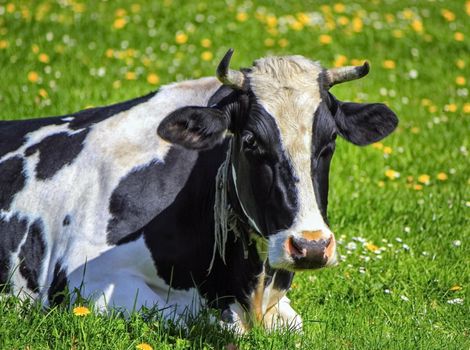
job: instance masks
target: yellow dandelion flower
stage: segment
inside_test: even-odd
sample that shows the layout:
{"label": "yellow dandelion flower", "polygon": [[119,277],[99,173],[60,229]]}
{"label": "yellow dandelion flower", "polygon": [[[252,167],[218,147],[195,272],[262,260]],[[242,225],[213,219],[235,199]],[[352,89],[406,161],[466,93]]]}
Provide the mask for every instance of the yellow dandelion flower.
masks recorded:
{"label": "yellow dandelion flower", "polygon": [[136,80],[137,78],[137,76],[135,72],[131,71],[127,72],[126,71],[125,78],[127,80]]}
{"label": "yellow dandelion flower", "polygon": [[115,16],[118,17],[122,17],[126,16],[127,12],[125,9],[121,8],[117,9],[115,12]]}
{"label": "yellow dandelion flower", "polygon": [[345,10],[345,5],[341,3],[337,3],[333,5],[333,10],[338,13],[343,13]]}
{"label": "yellow dandelion flower", "polygon": [[160,82],[160,79],[158,75],[154,73],[149,73],[147,77],[147,81],[149,84],[156,85]]}
{"label": "yellow dandelion flower", "polygon": [[327,45],[325,44],[330,44],[332,41],[332,37],[330,35],[326,34],[323,34],[319,36],[319,42],[322,44]]}
{"label": "yellow dandelion flower", "polygon": [[448,179],[448,175],[446,173],[442,172],[441,172],[437,174],[436,178],[441,181],[444,181]]}
{"label": "yellow dandelion flower", "polygon": [[383,148],[383,153],[388,155],[392,153],[393,152],[391,147],[388,146]]}
{"label": "yellow dandelion flower", "polygon": [[374,244],[369,242],[369,244],[368,242],[365,246],[367,250],[374,252],[378,250],[380,248]]}
{"label": "yellow dandelion flower", "polygon": [[335,60],[334,62],[334,66],[336,67],[340,67],[344,66],[347,62],[347,57],[344,55],[338,55]]}
{"label": "yellow dandelion flower", "polygon": [[465,103],[463,106],[463,112],[467,114],[470,114],[470,103]]}
{"label": "yellow dandelion flower", "polygon": [[462,59],[457,59],[455,63],[456,63],[456,65],[459,69],[463,69],[465,66],[465,61]]}
{"label": "yellow dandelion flower", "polygon": [[406,180],[407,180],[408,183],[412,183],[414,181],[414,177],[412,176],[407,176]]}
{"label": "yellow dandelion flower", "polygon": [[152,60],[147,57],[142,57],[141,60],[142,64],[146,67],[148,67],[152,64]]}
{"label": "yellow dandelion flower", "polygon": [[413,18],[415,14],[414,13],[411,9],[406,9],[402,11],[402,14],[404,18],[409,20],[409,19]]}
{"label": "yellow dandelion flower", "polygon": [[429,184],[430,180],[430,176],[426,174],[423,174],[418,177],[418,182],[422,183],[423,184]]}
{"label": "yellow dandelion flower", "polygon": [[77,13],[84,13],[86,9],[86,5],[81,3],[74,3],[73,6],[73,11]]}
{"label": "yellow dandelion flower", "polygon": [[320,8],[323,13],[327,13],[325,14],[331,13],[331,10],[329,6],[327,5],[322,5]]}
{"label": "yellow dandelion flower", "polygon": [[441,14],[447,21],[451,22],[454,21],[456,17],[454,13],[451,11],[447,9],[443,9],[441,10]]}
{"label": "yellow dandelion flower", "polygon": [[470,0],[467,0],[466,4],[465,4],[467,16],[468,14],[470,17]]}
{"label": "yellow dandelion flower", "polygon": [[387,23],[393,23],[395,20],[395,16],[392,14],[389,13],[385,15],[385,20],[386,18]]}
{"label": "yellow dandelion flower", "polygon": [[357,33],[357,32],[361,32],[363,28],[363,23],[362,19],[358,17],[354,17],[352,21],[352,30]]}
{"label": "yellow dandelion flower", "polygon": [[385,182],[384,181],[380,181],[377,183],[378,187],[383,188],[385,186]]}
{"label": "yellow dandelion flower", "polygon": [[346,26],[349,22],[349,19],[345,16],[340,16],[338,19],[338,24],[342,26]]}
{"label": "yellow dandelion flower", "polygon": [[106,57],[111,58],[114,56],[114,50],[110,48],[111,49],[107,49],[105,53]]}
{"label": "yellow dandelion flower", "polygon": [[428,110],[430,113],[434,113],[437,112],[438,108],[436,107],[438,106],[432,105],[430,106],[429,106]]}
{"label": "yellow dandelion flower", "polygon": [[30,71],[27,76],[27,78],[30,82],[35,83],[39,80],[39,76],[37,72],[33,71]]}
{"label": "yellow dandelion flower", "polygon": [[266,24],[271,28],[276,27],[278,22],[277,18],[273,15],[268,15],[266,18]]}
{"label": "yellow dandelion flower", "polygon": [[389,169],[385,171],[385,176],[391,180],[393,180],[399,177],[400,175],[399,173],[392,169]]}
{"label": "yellow dandelion flower", "polygon": [[465,85],[466,81],[465,77],[461,76],[457,76],[455,81],[457,85]]}
{"label": "yellow dandelion flower", "polygon": [[38,45],[37,44],[33,44],[31,47],[31,49],[34,54],[38,54],[40,49]]}
{"label": "yellow dandelion flower", "polygon": [[137,3],[135,3],[131,5],[131,12],[136,13],[137,13],[141,11],[141,5]]}
{"label": "yellow dandelion flower", "polygon": [[417,127],[413,127],[410,129],[411,133],[416,134],[418,134],[420,131],[421,130]]}
{"label": "yellow dandelion flower", "polygon": [[205,38],[201,40],[201,46],[205,48],[207,48],[211,47],[212,43],[210,39],[206,38]]}
{"label": "yellow dandelion flower", "polygon": [[423,32],[423,28],[424,29],[422,21],[418,20],[413,20],[413,23],[412,21],[411,26],[415,32],[419,33]]}
{"label": "yellow dandelion flower", "polygon": [[457,111],[457,105],[454,103],[449,103],[451,104],[447,104],[444,106],[444,110],[448,112],[452,112],[453,113]]}
{"label": "yellow dandelion flower", "polygon": [[119,89],[122,85],[122,84],[120,80],[115,80],[117,81],[114,81],[112,85],[114,89]]}
{"label": "yellow dandelion flower", "polygon": [[136,346],[136,349],[143,350],[153,350],[152,346],[148,345],[150,344],[145,343],[141,343]]}
{"label": "yellow dandelion flower", "polygon": [[40,96],[45,99],[46,97],[47,99],[48,95],[47,91],[43,88],[40,88],[38,93],[39,95]]}
{"label": "yellow dandelion flower", "polygon": [[394,69],[396,68],[396,64],[395,61],[391,60],[387,60],[383,61],[383,62],[382,66],[387,69]]}
{"label": "yellow dandelion flower", "polygon": [[455,32],[454,34],[454,38],[455,40],[460,42],[464,41],[464,34],[460,32]]}
{"label": "yellow dandelion flower", "polygon": [[213,53],[210,51],[205,51],[201,53],[201,59],[205,61],[209,61],[213,59]]}
{"label": "yellow dandelion flower", "polygon": [[87,307],[83,306],[77,306],[79,307],[75,307],[73,310],[74,315],[79,316],[85,316],[89,314],[90,314],[90,310]]}
{"label": "yellow dandelion flower", "polygon": [[124,18],[118,18],[114,20],[113,27],[116,29],[120,29],[124,28],[127,23],[127,20]]}
{"label": "yellow dandelion flower", "polygon": [[14,12],[16,8],[14,4],[12,3],[8,3],[6,6],[6,10],[8,13],[12,13]]}
{"label": "yellow dandelion flower", "polygon": [[283,38],[279,40],[278,43],[281,48],[283,48],[287,46],[288,46],[289,42],[287,39]]}
{"label": "yellow dandelion flower", "polygon": [[10,43],[6,40],[0,40],[0,49],[4,49],[8,48],[9,44]]}
{"label": "yellow dandelion flower", "polygon": [[117,53],[117,57],[120,59],[125,59],[126,57],[126,53],[123,51],[118,51]]}
{"label": "yellow dandelion flower", "polygon": [[373,143],[372,146],[373,148],[381,150],[381,148],[382,150],[384,146],[383,143],[379,142],[375,142],[377,143]]}
{"label": "yellow dandelion flower", "polygon": [[311,22],[309,21],[311,20],[309,15],[303,12],[299,12],[301,13],[297,13],[297,18],[300,23],[304,25],[305,25]]}
{"label": "yellow dandelion flower", "polygon": [[295,21],[290,24],[290,26],[291,28],[296,31],[300,31],[304,28],[304,24],[299,21]]}
{"label": "yellow dandelion flower", "polygon": [[175,37],[175,40],[177,44],[185,44],[188,40],[188,35],[183,32],[178,32]]}
{"label": "yellow dandelion flower", "polygon": [[44,53],[41,53],[38,58],[40,62],[44,63],[48,63],[50,60],[48,55]]}
{"label": "yellow dandelion flower", "polygon": [[136,50],[132,48],[128,48],[125,52],[127,57],[135,57],[137,53],[137,51]]}
{"label": "yellow dandelion flower", "polygon": [[392,31],[392,35],[396,38],[402,38],[404,35],[403,31],[398,29],[396,29]]}
{"label": "yellow dandelion flower", "polygon": [[457,284],[457,285],[452,286],[449,290],[452,291],[458,291],[462,290],[462,287],[461,286]]}
{"label": "yellow dandelion flower", "polygon": [[326,20],[326,24],[325,22],[326,29],[328,29],[330,31],[334,30],[336,27],[336,23],[332,17],[327,17]]}
{"label": "yellow dandelion flower", "polygon": [[280,33],[279,32],[277,28],[268,28],[267,30],[268,34],[270,34],[272,36],[276,36]]}
{"label": "yellow dandelion flower", "polygon": [[248,17],[248,14],[245,12],[238,12],[236,16],[237,21],[242,22],[243,22],[247,21]]}
{"label": "yellow dandelion flower", "polygon": [[423,186],[419,184],[415,184],[413,187],[414,190],[418,191],[423,189]]}
{"label": "yellow dandelion flower", "polygon": [[30,10],[26,7],[22,7],[21,10],[21,12],[22,18],[29,21],[31,18],[31,14]]}
{"label": "yellow dandelion flower", "polygon": [[265,46],[270,47],[274,46],[275,42],[272,38],[266,38],[264,41]]}
{"label": "yellow dandelion flower", "polygon": [[421,98],[421,105],[424,106],[428,106],[432,104],[432,101],[431,100],[427,98],[423,98],[422,100]]}

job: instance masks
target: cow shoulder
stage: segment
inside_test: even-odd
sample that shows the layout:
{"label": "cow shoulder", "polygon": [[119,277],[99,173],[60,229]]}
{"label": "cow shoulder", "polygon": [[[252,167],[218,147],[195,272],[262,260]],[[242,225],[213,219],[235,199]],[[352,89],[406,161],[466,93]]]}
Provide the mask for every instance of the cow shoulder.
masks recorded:
{"label": "cow shoulder", "polygon": [[126,237],[140,229],[161,212],[173,203],[177,195],[186,182],[198,157],[198,153],[195,151],[172,147],[164,158],[133,170],[127,175],[123,177],[111,195],[109,206],[109,210],[112,216],[108,223],[107,243],[112,245],[127,242]]}

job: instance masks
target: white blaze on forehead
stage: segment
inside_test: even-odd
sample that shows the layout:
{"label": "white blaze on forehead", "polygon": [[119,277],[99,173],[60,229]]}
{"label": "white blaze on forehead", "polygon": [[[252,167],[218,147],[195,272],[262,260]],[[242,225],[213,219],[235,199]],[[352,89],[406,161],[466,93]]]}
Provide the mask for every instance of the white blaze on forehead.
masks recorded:
{"label": "white blaze on forehead", "polygon": [[258,101],[275,120],[280,132],[282,145],[290,159],[300,183],[296,185],[299,198],[299,212],[294,223],[294,231],[323,229],[325,225],[316,202],[311,175],[312,126],[315,112],[321,102],[320,87],[318,83],[318,78],[322,68],[319,63],[311,61],[301,56],[290,56],[286,57],[273,57],[257,60],[249,75],[251,87]]}

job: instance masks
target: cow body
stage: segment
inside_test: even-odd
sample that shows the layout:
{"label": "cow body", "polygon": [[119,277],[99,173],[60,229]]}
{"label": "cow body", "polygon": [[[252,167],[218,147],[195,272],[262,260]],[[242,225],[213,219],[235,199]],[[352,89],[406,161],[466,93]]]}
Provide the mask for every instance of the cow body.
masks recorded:
{"label": "cow body", "polygon": [[[227,142],[212,150],[201,152],[173,146],[156,136],[158,123],[172,111],[186,105],[205,106],[220,84],[214,77],[171,85],[145,97],[113,106],[97,108],[61,117],[22,121],[0,122],[2,137],[0,165],[2,194],[0,224],[0,261],[1,267],[0,284],[8,286],[12,294],[41,300],[46,305],[62,301],[65,287],[71,292],[79,290],[81,297],[92,298],[98,308],[117,307],[129,311],[156,305],[165,310],[168,317],[177,317],[189,310],[195,313],[207,302],[216,300],[218,296],[249,295],[263,266],[259,259],[245,260],[241,241],[230,241],[230,266],[221,263],[219,256],[211,272],[212,282],[207,279],[209,265],[213,255],[213,212],[216,172],[225,158]],[[238,275],[236,282],[226,277]],[[196,287],[206,281],[199,293]],[[212,295],[206,301],[202,293]]]}
{"label": "cow body", "polygon": [[[326,91],[322,83],[330,78],[317,63],[295,56],[260,60],[239,81],[239,88],[224,78],[206,78],[169,85],[147,96],[116,105],[88,110],[65,116],[25,121],[0,122],[0,285],[8,286],[12,293],[41,300],[45,305],[61,302],[66,289],[74,296],[90,298],[98,309],[118,308],[130,312],[143,306],[159,308],[165,317],[178,319],[208,306],[221,310],[223,319],[242,332],[256,321],[272,328],[278,325],[300,327],[302,322],[285,297],[295,270],[335,264],[335,242],[326,220],[329,163],[334,149],[335,132],[358,144],[369,143],[388,134],[396,125],[394,114],[380,104],[364,110],[353,104],[342,104]],[[343,117],[350,112],[357,119],[360,136]],[[365,126],[364,117],[372,126]]]}

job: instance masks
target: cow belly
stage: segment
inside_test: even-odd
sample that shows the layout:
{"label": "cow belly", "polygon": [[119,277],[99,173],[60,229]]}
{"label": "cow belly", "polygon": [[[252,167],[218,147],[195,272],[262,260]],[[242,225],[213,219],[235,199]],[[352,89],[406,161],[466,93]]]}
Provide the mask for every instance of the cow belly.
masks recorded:
{"label": "cow belly", "polygon": [[[138,311],[143,307],[160,309],[164,318],[179,321],[188,313],[195,316],[206,303],[200,296],[196,288],[190,288],[186,290],[179,290],[173,289],[161,278],[157,274],[151,254],[142,237],[134,241],[110,248],[96,257],[85,262],[74,270],[68,272],[68,287],[70,291],[78,290],[81,296],[92,301],[98,311],[106,313],[109,309],[117,309],[123,311],[128,315],[134,311]],[[77,297],[76,293],[72,293],[72,301]]]}

